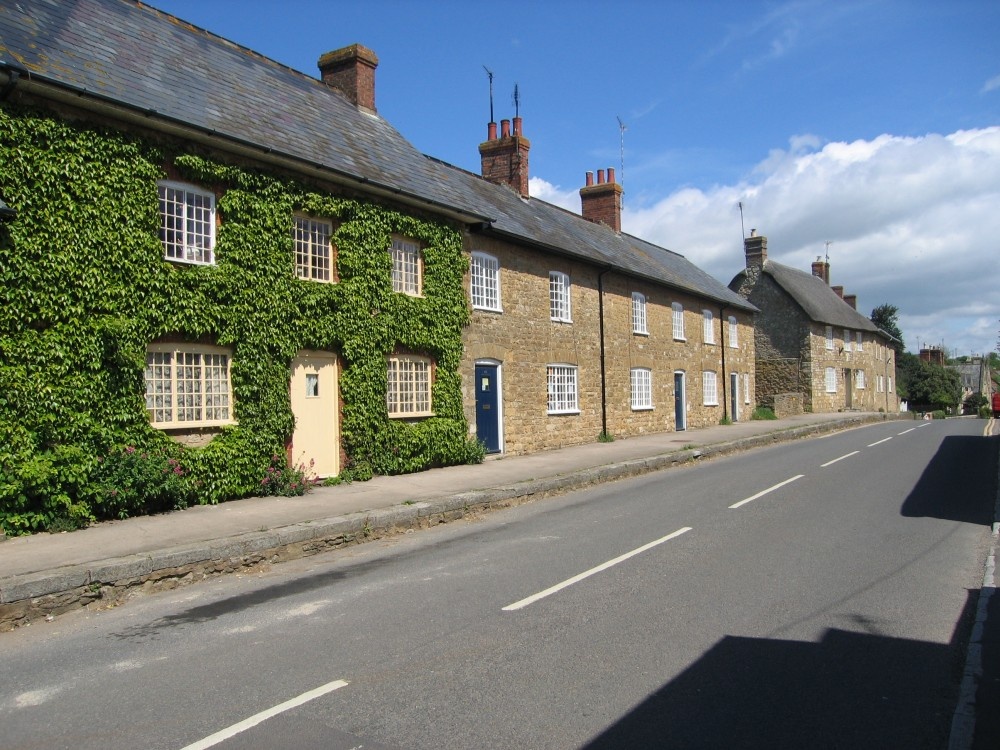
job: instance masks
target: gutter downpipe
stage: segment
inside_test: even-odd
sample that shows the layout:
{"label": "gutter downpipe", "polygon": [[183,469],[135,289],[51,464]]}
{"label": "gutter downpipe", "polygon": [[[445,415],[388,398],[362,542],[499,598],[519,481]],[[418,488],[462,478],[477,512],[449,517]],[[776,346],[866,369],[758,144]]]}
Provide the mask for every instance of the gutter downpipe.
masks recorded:
{"label": "gutter downpipe", "polygon": [[0,91],[0,103],[1,103],[7,100],[16,87],[20,79],[20,73],[18,70],[11,68],[6,69],[7,80]]}
{"label": "gutter downpipe", "polygon": [[719,312],[721,357],[722,379],[723,405],[723,420],[728,419],[728,397],[727,390],[728,378],[726,368],[726,349],[727,345],[725,339],[724,313],[726,309],[725,305],[720,305]]}
{"label": "gutter downpipe", "polygon": [[604,275],[612,271],[613,267],[607,267],[598,274],[599,312],[600,355],[601,389],[601,414],[602,434],[607,435],[607,407],[606,384],[606,356],[604,314],[604,296],[603,279]]}

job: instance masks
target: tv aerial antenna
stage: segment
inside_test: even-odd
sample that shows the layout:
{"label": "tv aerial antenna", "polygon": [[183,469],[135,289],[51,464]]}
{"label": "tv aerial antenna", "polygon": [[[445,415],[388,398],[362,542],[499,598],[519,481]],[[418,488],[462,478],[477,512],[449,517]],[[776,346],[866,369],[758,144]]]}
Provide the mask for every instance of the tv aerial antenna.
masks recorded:
{"label": "tv aerial antenna", "polygon": [[487,74],[489,82],[490,113],[490,123],[495,122],[494,117],[493,83],[494,73],[483,64],[483,68]]}
{"label": "tv aerial antenna", "polygon": [[[626,131],[627,127],[620,116],[616,116],[618,122],[620,133],[620,183],[624,191],[624,132]],[[622,200],[622,207],[624,204],[624,197]]]}
{"label": "tv aerial antenna", "polygon": [[513,93],[513,102],[515,109],[515,117],[519,117],[519,109],[520,99],[519,88],[517,83],[515,83]]}
{"label": "tv aerial antenna", "polygon": [[826,264],[829,264],[830,257],[829,254],[829,248],[833,241],[825,241],[825,260]]}

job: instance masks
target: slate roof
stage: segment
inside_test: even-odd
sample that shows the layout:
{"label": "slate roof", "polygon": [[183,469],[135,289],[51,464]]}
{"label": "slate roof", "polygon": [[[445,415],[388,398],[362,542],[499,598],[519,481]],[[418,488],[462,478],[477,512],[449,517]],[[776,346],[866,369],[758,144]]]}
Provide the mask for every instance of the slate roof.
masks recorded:
{"label": "slate roof", "polygon": [[[869,319],[850,306],[821,278],[797,269],[777,263],[769,259],[764,262],[762,271],[771,277],[803,310],[812,321],[837,327],[874,332],[890,338]],[[745,275],[745,270],[737,274],[730,286],[737,286]]]}
{"label": "slate roof", "polygon": [[537,199],[525,200],[507,187],[490,184],[478,176],[423,155],[380,115],[359,109],[327,84],[135,0],[20,0],[16,3],[0,3],[0,67],[20,71],[24,76],[110,102],[246,145],[250,145],[428,205],[446,208],[489,226],[489,230],[601,266],[607,266],[702,296],[733,308],[752,311],[757,308],[678,254],[589,221]]}

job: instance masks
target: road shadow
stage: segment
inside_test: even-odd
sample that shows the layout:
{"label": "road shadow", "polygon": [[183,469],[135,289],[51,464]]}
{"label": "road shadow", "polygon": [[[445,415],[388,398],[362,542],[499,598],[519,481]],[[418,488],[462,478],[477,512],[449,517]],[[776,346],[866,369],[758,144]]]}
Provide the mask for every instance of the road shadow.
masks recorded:
{"label": "road shadow", "polygon": [[903,503],[901,514],[907,517],[930,517],[982,525],[991,525],[994,521],[994,507],[997,494],[997,462],[1000,451],[1000,436],[949,436],[944,439],[939,449],[927,466],[914,489]]}
{"label": "road shadow", "polygon": [[[685,749],[730,749],[891,750],[896,748],[938,750],[946,746],[960,678],[965,635],[954,636],[948,645],[830,629],[818,643],[726,636],[694,664],[585,746],[584,750]],[[954,633],[967,634],[979,592],[971,591]]]}

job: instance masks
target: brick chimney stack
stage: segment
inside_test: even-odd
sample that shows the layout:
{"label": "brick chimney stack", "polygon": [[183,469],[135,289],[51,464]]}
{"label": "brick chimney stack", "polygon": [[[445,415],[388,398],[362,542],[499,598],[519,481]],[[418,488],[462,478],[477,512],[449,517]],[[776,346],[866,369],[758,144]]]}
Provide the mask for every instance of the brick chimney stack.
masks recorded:
{"label": "brick chimney stack", "polygon": [[492,183],[506,185],[518,192],[523,197],[529,197],[528,183],[529,179],[528,158],[531,142],[522,135],[522,117],[514,117],[512,122],[505,119],[501,121],[501,132],[498,139],[496,131],[496,122],[488,123],[488,139],[479,146],[482,168],[481,173],[483,178]]}
{"label": "brick chimney stack", "polygon": [[822,257],[818,256],[816,260],[812,264],[812,275],[822,279],[828,286],[830,282],[830,268],[829,263],[824,261]]}
{"label": "brick chimney stack", "polygon": [[751,229],[750,236],[744,239],[744,245],[747,268],[761,268],[767,259],[767,237],[757,235],[756,229]]}
{"label": "brick chimney stack", "polygon": [[832,289],[841,299],[844,299],[844,286],[833,286]]}
{"label": "brick chimney stack", "polygon": [[593,172],[586,172],[586,185],[580,189],[582,217],[591,222],[605,224],[617,233],[621,233],[621,198],[623,191],[622,186],[615,181],[615,171],[610,166],[607,170],[607,178],[605,182],[605,170],[598,170],[596,185]]}
{"label": "brick chimney stack", "polygon": [[318,64],[323,82],[344,94],[352,103],[361,108],[376,111],[375,102],[375,70],[378,65],[378,59],[373,51],[359,44],[354,45],[326,53],[320,57]]}
{"label": "brick chimney stack", "polygon": [[844,300],[851,308],[856,310],[857,300],[857,295],[849,294],[845,294],[843,297]]}

